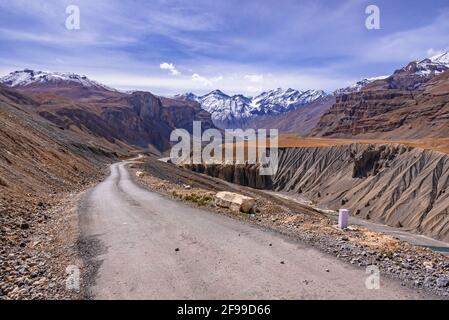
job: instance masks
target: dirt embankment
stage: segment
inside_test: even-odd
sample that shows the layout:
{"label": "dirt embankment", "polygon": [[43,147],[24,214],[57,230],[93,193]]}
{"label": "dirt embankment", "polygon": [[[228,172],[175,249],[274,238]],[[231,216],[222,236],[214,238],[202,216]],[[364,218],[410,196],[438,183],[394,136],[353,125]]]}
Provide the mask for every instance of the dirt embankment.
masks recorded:
{"label": "dirt embankment", "polygon": [[392,226],[418,232],[445,241],[449,241],[449,156],[443,153],[395,144],[376,145],[354,144],[345,146],[290,148],[279,149],[279,170],[274,177],[258,176],[256,166],[232,165],[218,165],[210,166],[200,165],[188,166],[194,171],[207,174],[231,182],[251,187],[299,194],[321,206],[336,210],[342,207],[349,208],[354,215]]}
{"label": "dirt embankment", "polygon": [[66,266],[75,263],[75,251],[73,246],[76,239],[76,215],[72,210],[78,192],[102,178],[108,163],[116,161],[117,154],[111,151],[105,150],[93,143],[84,141],[68,130],[62,129],[35,114],[33,110],[33,101],[15,92],[0,89],[0,299],[16,299],[71,298],[74,294],[65,290]]}

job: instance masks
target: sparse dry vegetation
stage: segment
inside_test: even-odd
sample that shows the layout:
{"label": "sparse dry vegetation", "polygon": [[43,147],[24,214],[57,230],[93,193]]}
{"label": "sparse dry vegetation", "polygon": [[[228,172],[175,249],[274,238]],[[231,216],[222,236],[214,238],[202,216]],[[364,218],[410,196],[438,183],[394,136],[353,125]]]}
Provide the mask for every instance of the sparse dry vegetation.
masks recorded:
{"label": "sparse dry vegetation", "polygon": [[171,193],[174,197],[185,201],[191,202],[199,206],[206,206],[211,204],[213,199],[213,193],[205,191],[206,190],[187,190],[183,191],[177,190],[173,190]]}

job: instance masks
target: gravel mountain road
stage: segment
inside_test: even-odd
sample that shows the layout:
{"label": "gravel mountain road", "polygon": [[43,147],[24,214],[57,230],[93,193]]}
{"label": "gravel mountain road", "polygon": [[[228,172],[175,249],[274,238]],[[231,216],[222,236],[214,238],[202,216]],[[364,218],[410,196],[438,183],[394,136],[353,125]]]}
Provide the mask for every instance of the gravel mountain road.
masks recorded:
{"label": "gravel mountain road", "polygon": [[83,275],[91,298],[96,299],[418,299],[426,297],[381,276],[379,290],[367,290],[365,283],[368,276],[363,269],[348,265],[288,237],[224,216],[188,206],[142,188],[133,182],[127,169],[128,161],[111,165],[111,173],[109,177],[87,193],[80,205],[81,251],[85,259],[87,274]]}

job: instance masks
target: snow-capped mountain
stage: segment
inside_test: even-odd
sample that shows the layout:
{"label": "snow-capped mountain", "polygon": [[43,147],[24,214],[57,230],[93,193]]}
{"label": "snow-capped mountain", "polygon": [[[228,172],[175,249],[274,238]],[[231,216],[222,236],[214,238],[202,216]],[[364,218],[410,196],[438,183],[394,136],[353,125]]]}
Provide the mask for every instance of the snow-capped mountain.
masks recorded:
{"label": "snow-capped mountain", "polygon": [[339,89],[334,92],[334,95],[339,96],[337,95],[347,94],[351,93],[358,92],[367,85],[375,81],[379,80],[383,80],[389,77],[390,76],[379,76],[377,77],[365,78],[345,88],[343,88]]}
{"label": "snow-capped mountain", "polygon": [[420,61],[416,61],[416,66],[412,63],[407,66],[408,70],[412,71],[416,74],[425,76],[433,73],[438,74],[443,72],[449,69],[449,52],[444,52],[446,53],[439,54],[429,58],[424,59]]}
{"label": "snow-capped mountain", "polygon": [[310,103],[327,95],[325,92],[317,90],[298,91],[290,88],[284,91],[280,88],[263,93],[252,100],[252,104],[258,111],[258,113],[267,114],[277,114],[292,111],[302,106]]}
{"label": "snow-capped mountain", "polygon": [[413,61],[406,66],[394,72],[393,75],[376,77],[363,79],[348,87],[336,90],[333,95],[348,94],[358,92],[360,91],[368,85],[379,80],[384,80],[385,84],[384,88],[400,88],[410,90],[418,89],[423,84],[430,80],[434,76],[449,70],[449,52],[445,52],[425,59]]}
{"label": "snow-capped mountain", "polygon": [[300,91],[292,89],[283,90],[279,88],[261,94],[255,97],[247,97],[243,95],[236,95],[230,96],[224,93],[219,90],[215,90],[203,96],[197,96],[192,93],[188,93],[175,96],[175,98],[189,100],[198,102],[204,110],[208,111],[212,116],[215,125],[222,128],[232,128],[245,126],[249,120],[258,116],[271,116],[295,110],[328,95],[324,91],[316,90],[312,90]]}
{"label": "snow-capped mountain", "polygon": [[420,60],[411,62],[406,66],[394,72],[393,75],[386,79],[389,88],[396,89],[415,90],[421,88],[426,83],[432,79],[433,77],[449,70],[449,53],[444,53]]}
{"label": "snow-capped mountain", "polygon": [[55,86],[62,85],[75,85],[90,88],[112,91],[116,91],[116,90],[99,83],[84,76],[72,73],[50,72],[29,70],[31,69],[24,69],[26,70],[16,71],[0,78],[0,83],[10,87],[21,88],[44,85],[51,85]]}

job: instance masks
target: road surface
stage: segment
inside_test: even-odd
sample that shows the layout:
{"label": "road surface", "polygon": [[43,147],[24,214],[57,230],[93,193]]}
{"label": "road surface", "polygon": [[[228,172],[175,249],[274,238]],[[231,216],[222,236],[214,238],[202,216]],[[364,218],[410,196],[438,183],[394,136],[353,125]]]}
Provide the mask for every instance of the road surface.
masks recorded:
{"label": "road surface", "polygon": [[305,245],[283,236],[228,217],[191,207],[143,189],[135,184],[130,177],[126,167],[127,162],[111,165],[111,175],[87,194],[80,206],[81,247],[84,251],[88,271],[85,275],[91,297],[95,299],[415,299],[424,298],[420,294],[403,287],[398,283],[381,278],[380,290],[367,290],[365,283],[367,276],[365,270],[348,265]]}

